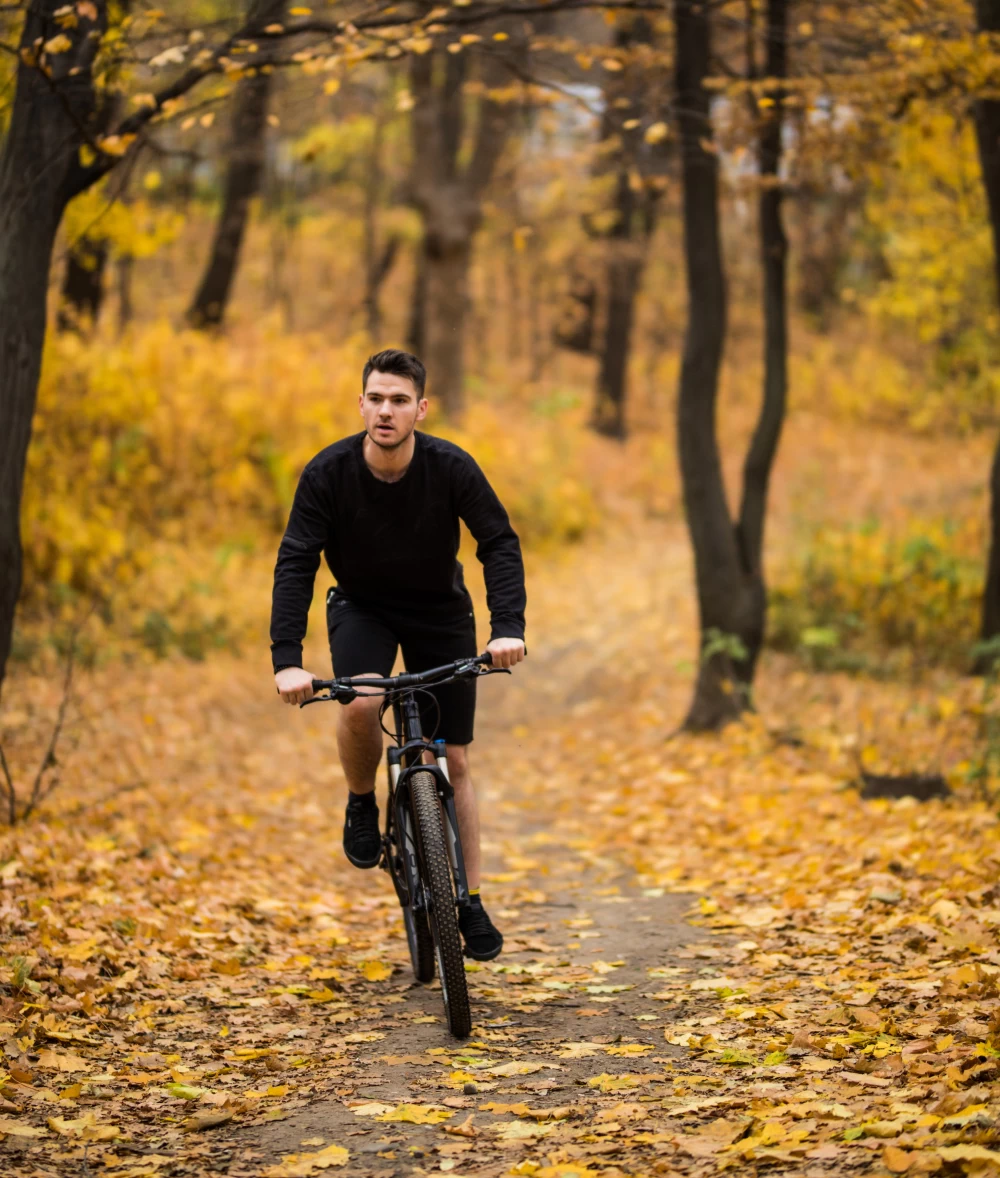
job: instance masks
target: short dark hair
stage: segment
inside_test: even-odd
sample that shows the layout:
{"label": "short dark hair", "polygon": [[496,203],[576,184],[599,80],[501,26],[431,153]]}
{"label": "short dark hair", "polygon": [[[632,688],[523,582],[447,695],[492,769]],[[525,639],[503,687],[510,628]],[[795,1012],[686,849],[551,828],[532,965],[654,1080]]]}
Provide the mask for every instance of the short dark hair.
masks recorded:
{"label": "short dark hair", "polygon": [[363,370],[362,388],[364,392],[369,377],[373,371],[405,377],[411,380],[419,398],[423,396],[426,380],[426,370],[419,358],[412,354],[398,349],[386,349],[376,353],[368,358]]}

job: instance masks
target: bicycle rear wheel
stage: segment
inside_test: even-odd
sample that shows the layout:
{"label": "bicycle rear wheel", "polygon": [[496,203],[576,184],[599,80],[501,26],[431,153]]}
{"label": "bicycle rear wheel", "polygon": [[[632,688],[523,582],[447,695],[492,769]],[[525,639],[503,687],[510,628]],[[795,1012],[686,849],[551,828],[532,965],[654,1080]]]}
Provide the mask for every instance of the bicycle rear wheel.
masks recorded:
{"label": "bicycle rear wheel", "polygon": [[416,772],[410,780],[411,802],[417,829],[423,880],[430,901],[429,922],[433,940],[449,1029],[455,1038],[465,1038],[471,1033],[471,1012],[458,922],[451,867],[445,839],[444,819],[434,776],[426,772]]}

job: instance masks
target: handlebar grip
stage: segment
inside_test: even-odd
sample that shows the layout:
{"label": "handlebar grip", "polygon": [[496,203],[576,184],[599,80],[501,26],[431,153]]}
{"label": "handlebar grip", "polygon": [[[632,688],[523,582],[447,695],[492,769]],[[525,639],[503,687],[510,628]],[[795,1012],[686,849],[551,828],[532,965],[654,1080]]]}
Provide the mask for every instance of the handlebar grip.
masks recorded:
{"label": "handlebar grip", "polygon": [[315,692],[325,689],[328,685],[328,681],[313,679],[312,682],[312,690]]}

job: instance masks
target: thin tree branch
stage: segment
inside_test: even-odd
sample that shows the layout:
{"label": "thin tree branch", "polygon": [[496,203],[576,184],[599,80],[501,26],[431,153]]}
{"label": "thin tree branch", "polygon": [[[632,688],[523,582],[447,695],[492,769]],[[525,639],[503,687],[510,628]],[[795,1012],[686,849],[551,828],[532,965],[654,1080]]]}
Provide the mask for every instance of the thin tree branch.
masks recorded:
{"label": "thin tree branch", "polygon": [[58,711],[57,717],[46,752],[37,771],[30,796],[21,816],[22,822],[27,820],[43,797],[42,784],[46,770],[55,764],[55,750],[63,727],[70,697],[79,626],[74,629],[70,643],[63,685],[63,692]]}
{"label": "thin tree branch", "polygon": [[8,823],[12,827],[16,821],[16,791],[6,758],[2,743],[0,743],[0,762],[4,775],[4,789],[7,797]]}

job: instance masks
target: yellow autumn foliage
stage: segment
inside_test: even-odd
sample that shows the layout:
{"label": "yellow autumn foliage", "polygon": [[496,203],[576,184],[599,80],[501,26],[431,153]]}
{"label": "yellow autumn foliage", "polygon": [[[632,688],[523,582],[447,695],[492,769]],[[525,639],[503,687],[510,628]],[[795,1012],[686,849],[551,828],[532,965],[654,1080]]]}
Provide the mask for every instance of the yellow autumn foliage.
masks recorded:
{"label": "yellow autumn foliage", "polygon": [[[80,195],[68,205],[63,223],[63,229],[68,243],[72,244],[84,237],[106,240],[116,254],[142,258],[149,257],[179,237],[184,225],[184,217],[180,212],[165,205],[159,205],[146,194],[126,202],[112,199],[107,190],[107,183],[102,183]],[[151,195],[160,185],[159,173],[152,171],[145,174],[144,189]]]}
{"label": "yellow autumn foliage", "polygon": [[942,662],[958,667],[968,666],[979,626],[986,540],[983,524],[976,518],[956,523],[945,520],[913,520],[894,530],[873,524],[855,528],[822,527],[803,550],[779,572],[771,588],[770,642],[775,648],[798,651],[816,666],[871,670],[888,655],[892,664],[920,665]]}
{"label": "yellow autumn foliage", "polygon": [[921,433],[936,431],[967,432],[994,426],[1000,405],[1000,325],[993,270],[993,248],[972,121],[919,101],[888,131],[884,150],[866,161],[863,170],[864,203],[844,259],[840,296],[844,309],[833,332],[812,332],[807,324],[798,325],[790,359],[791,387],[797,403],[848,418]]}
{"label": "yellow autumn foliage", "polygon": [[882,357],[869,356],[876,401],[881,388],[904,410],[901,419],[922,430],[936,426],[965,429],[993,421],[1000,402],[997,338],[1000,322],[996,302],[992,239],[972,121],[926,103],[916,103],[896,128],[888,157],[869,165],[870,192],[865,207],[866,232],[873,238],[884,274],[871,294],[861,299],[861,306],[873,320],[899,335],[901,330],[919,345],[924,370],[912,372],[906,387],[899,380],[899,363]]}

